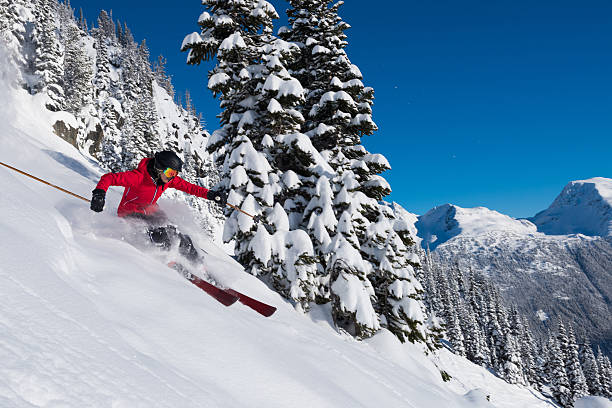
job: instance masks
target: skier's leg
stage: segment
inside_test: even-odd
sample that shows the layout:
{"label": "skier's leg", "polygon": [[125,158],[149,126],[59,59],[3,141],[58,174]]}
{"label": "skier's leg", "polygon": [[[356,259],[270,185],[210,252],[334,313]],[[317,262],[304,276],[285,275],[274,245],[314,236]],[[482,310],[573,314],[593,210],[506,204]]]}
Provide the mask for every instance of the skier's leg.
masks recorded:
{"label": "skier's leg", "polygon": [[176,232],[170,230],[168,227],[149,227],[148,232],[149,236],[152,242],[158,246],[166,250],[170,249],[172,245],[172,239]]}
{"label": "skier's leg", "polygon": [[199,256],[197,250],[196,250],[190,237],[187,235],[178,232],[178,236],[180,240],[179,247],[179,253],[184,256],[189,260],[194,263],[199,260]]}
{"label": "skier's leg", "polygon": [[177,241],[179,242],[179,253],[192,262],[195,263],[199,261],[199,255],[193,244],[193,243],[190,237],[177,231],[175,226],[171,225],[162,226],[158,226],[155,224],[150,225],[148,229],[148,234],[152,242],[165,250],[170,250]]}

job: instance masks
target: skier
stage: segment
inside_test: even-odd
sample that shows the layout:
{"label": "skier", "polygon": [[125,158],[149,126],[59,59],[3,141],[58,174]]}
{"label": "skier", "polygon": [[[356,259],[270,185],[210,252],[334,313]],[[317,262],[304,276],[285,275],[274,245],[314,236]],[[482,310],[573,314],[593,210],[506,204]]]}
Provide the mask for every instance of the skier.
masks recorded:
{"label": "skier", "polygon": [[104,174],[93,191],[90,207],[94,212],[100,212],[104,209],[106,192],[110,186],[123,186],[125,189],[117,211],[118,217],[131,217],[144,220],[148,224],[147,232],[152,242],[164,249],[169,250],[174,242],[179,241],[179,252],[192,262],[198,261],[198,255],[190,237],[177,231],[173,225],[166,225],[167,219],[164,213],[159,208],[156,202],[167,188],[174,188],[202,198],[211,200],[224,207],[227,202],[227,195],[223,192],[211,190],[189,183],[177,175],[182,169],[182,161],[173,151],[162,151],[155,154],[153,158],[143,158],[135,170],[124,172]]}

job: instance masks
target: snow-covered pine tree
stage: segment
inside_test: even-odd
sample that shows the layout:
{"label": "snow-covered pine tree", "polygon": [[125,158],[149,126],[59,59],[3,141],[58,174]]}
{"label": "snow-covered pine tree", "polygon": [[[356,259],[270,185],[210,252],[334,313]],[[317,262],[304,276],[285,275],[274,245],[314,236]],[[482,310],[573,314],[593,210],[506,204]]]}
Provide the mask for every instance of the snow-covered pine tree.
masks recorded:
{"label": "snow-covered pine tree", "polygon": [[142,90],[141,95],[152,95],[152,83],[154,76],[150,61],[150,52],[145,40],[144,38],[137,48],[137,57],[139,73],[138,78],[138,85]]}
{"label": "snow-covered pine tree", "polygon": [[610,398],[612,397],[612,365],[610,360],[607,356],[603,354],[600,348],[598,347],[597,359],[598,367],[600,375],[601,385],[602,390],[600,395]]}
{"label": "snow-covered pine tree", "polygon": [[141,158],[150,156],[161,149],[158,133],[154,126],[158,119],[153,99],[152,88],[153,76],[150,65],[148,49],[144,40],[139,47],[133,42],[123,47],[122,66],[124,97],[123,109],[126,113],[125,123],[122,129],[122,135],[121,139],[125,141],[126,147],[122,153],[123,168],[127,169],[135,167]]}
{"label": "snow-covered pine tree", "polygon": [[580,360],[583,371],[588,389],[588,393],[591,395],[602,395],[602,387],[598,364],[592,348],[588,342],[580,346]]}
{"label": "snow-covered pine tree", "polygon": [[458,295],[456,293],[452,293],[449,282],[449,276],[442,272],[438,278],[438,291],[440,295],[443,307],[443,312],[442,316],[444,320],[449,343],[451,343],[456,354],[463,356],[465,356],[464,338],[460,322],[458,316],[459,309],[457,308],[458,300],[454,298]]}
{"label": "snow-covered pine tree", "polygon": [[556,337],[561,357],[565,365],[568,360],[569,341],[567,336],[567,332],[563,323],[560,319],[557,326],[557,332]]}
{"label": "snow-covered pine tree", "polygon": [[32,93],[45,92],[48,97],[46,104],[47,108],[53,111],[58,111],[63,109],[65,101],[63,85],[64,72],[63,65],[63,56],[61,49],[56,22],[57,9],[58,7],[57,0],[37,0],[35,10],[36,20],[35,27],[32,33],[32,41],[35,45],[34,74],[37,78],[37,82],[31,88]]}
{"label": "snow-covered pine tree", "polygon": [[491,366],[491,352],[487,340],[487,317],[484,293],[485,277],[470,270],[466,277],[466,300],[472,313],[470,319],[474,319],[478,327],[478,332],[473,334],[470,329],[467,339],[468,343],[467,357],[477,364],[487,366]]}
{"label": "snow-covered pine tree", "polygon": [[[438,271],[428,247],[427,251],[420,251],[419,258],[423,260],[422,268],[416,270],[421,272],[418,280],[423,286],[423,300],[428,316],[426,324],[426,329],[428,334],[426,342],[430,350],[434,350],[442,347],[441,339],[445,336],[444,322],[441,317],[443,314],[442,300],[441,302],[437,289],[436,283]],[[412,241],[410,234],[407,230],[408,226],[404,223],[401,229],[406,231],[401,234]]]}
{"label": "snow-covered pine tree", "polygon": [[295,133],[304,119],[292,108],[303,98],[301,85],[289,75],[284,67],[285,60],[292,55],[291,45],[276,39],[271,35],[272,19],[279,17],[273,7],[265,1],[224,2],[215,0],[205,0],[203,4],[209,9],[200,16],[201,34],[193,33],[184,38],[182,50],[189,50],[188,63],[193,64],[216,57],[218,62],[209,75],[209,87],[215,95],[220,94],[222,128],[213,133],[209,146],[223,167],[219,187],[230,192],[228,201],[249,213],[263,216],[263,222],[268,229],[256,225],[242,213],[232,210],[225,225],[224,241],[235,240],[235,252],[240,262],[251,272],[267,280],[279,291],[303,308],[314,298],[314,263],[312,243],[303,230],[289,231],[289,218],[279,199],[293,193],[289,187],[282,185],[284,171],[280,157],[293,153],[300,163],[300,169],[304,170],[312,164],[310,140]]}
{"label": "snow-covered pine tree", "polygon": [[429,246],[420,258],[423,259],[422,267],[423,275],[422,283],[425,289],[424,294],[424,301],[427,308],[428,312],[435,312],[439,314],[442,309],[442,305],[436,285],[437,267],[431,255],[429,248]]}
{"label": "snow-covered pine tree", "polygon": [[558,338],[550,337],[548,363],[548,377],[550,381],[550,388],[553,396],[558,403],[563,407],[569,408],[573,406],[573,400],[569,382],[565,368],[564,358],[564,354],[561,349],[559,342]]}
{"label": "snow-covered pine tree", "polygon": [[174,99],[175,91],[171,81],[171,76],[168,75],[166,71],[166,65],[167,61],[166,58],[161,55],[159,55],[153,67],[153,71],[155,79],[160,86],[165,89],[169,96]]}
{"label": "snow-covered pine tree", "polygon": [[91,61],[85,52],[82,41],[83,33],[74,20],[71,13],[72,9],[66,9],[66,5],[60,5],[60,8],[64,10],[64,14],[70,12],[70,18],[64,18],[62,24],[64,56],[64,76],[63,80],[65,93],[65,110],[77,115],[81,109],[92,102],[93,96],[92,89],[93,73]]}
{"label": "snow-covered pine tree", "polygon": [[482,327],[478,323],[477,316],[469,302],[462,302],[459,318],[463,328],[465,349],[466,349],[466,357],[471,361],[482,366],[488,366],[490,363],[489,356],[489,352]]}
{"label": "snow-covered pine tree", "polygon": [[525,382],[522,372],[523,372],[522,362],[516,337],[511,332],[507,308],[503,304],[499,292],[495,289],[494,293],[497,316],[501,332],[501,342],[498,346],[498,365],[499,369],[503,374],[503,378],[510,383],[524,384]]}
{"label": "snow-covered pine tree", "polygon": [[539,389],[539,379],[537,373],[537,369],[535,351],[535,341],[528,324],[527,318],[519,314],[517,309],[516,312],[516,325],[512,324],[512,326],[518,327],[518,334],[514,337],[518,339],[520,352],[523,365],[523,373],[527,383],[535,386]]}
{"label": "snow-covered pine tree", "polygon": [[[110,89],[110,69],[109,64],[110,64],[108,52],[108,42],[104,30],[96,26],[92,31],[93,36],[95,40],[96,58],[96,73],[95,77],[96,97],[101,97],[108,96]],[[98,24],[100,24],[99,20]]]}
{"label": "snow-covered pine tree", "polygon": [[95,40],[96,56],[96,71],[94,79],[95,87],[95,100],[96,108],[103,134],[100,150],[97,154],[97,158],[111,171],[119,171],[123,170],[122,152],[122,144],[120,138],[119,121],[124,115],[120,104],[113,96],[111,92],[110,62],[109,53],[109,49],[111,41],[107,34],[109,23],[108,15],[103,9],[98,18],[98,26],[93,29],[92,33]]}
{"label": "snow-covered pine tree", "polygon": [[330,293],[332,304],[332,316],[336,325],[343,330],[358,338],[364,338],[372,336],[381,327],[379,318],[372,304],[371,299],[375,294],[373,286],[366,276],[371,272],[371,264],[363,260],[359,252],[345,237],[344,233],[340,232],[334,238],[330,247],[333,248],[332,255],[328,265],[330,284]]}
{"label": "snow-covered pine tree", "polygon": [[[387,224],[394,224],[393,213],[382,210],[377,201],[390,192],[389,184],[378,174],[391,167],[383,156],[368,153],[361,145],[361,137],[373,133],[377,128],[371,118],[373,93],[371,88],[364,87],[359,69],[351,64],[344,50],[347,44],[344,32],[349,26],[337,15],[341,2],[331,5],[329,1],[290,1],[292,7],[288,11],[290,28],[283,28],[278,32],[282,38],[295,43],[301,48],[301,57],[290,68],[290,73],[300,80],[306,91],[306,99],[301,109],[305,119],[302,129],[310,138],[315,146],[332,166],[336,174],[331,180],[336,219],[347,221],[354,225],[345,229],[353,231],[358,240],[356,248],[362,252],[365,260],[372,263],[372,276],[367,277],[372,283],[366,283],[360,271],[357,279],[366,286],[359,293],[366,293],[369,286],[383,284],[378,288],[381,304],[374,307],[380,311],[397,310],[397,305],[384,304],[398,294],[389,296],[388,280],[401,281],[390,276],[403,276],[403,271],[390,271],[384,257],[366,253],[377,240],[367,234],[369,224],[381,222],[381,215],[389,217]],[[346,289],[347,280],[330,281],[331,288],[337,287],[341,292],[334,294],[332,289],[329,294],[337,300],[343,294],[351,294]],[[423,320],[418,323],[405,321],[401,323],[391,314],[380,317],[386,325],[391,317],[397,327],[421,327]],[[315,236],[311,215],[306,211],[301,227],[310,230],[314,243],[322,241]],[[329,277],[332,269],[337,268],[328,257],[321,257],[321,264]],[[418,329],[406,337],[406,330],[394,330],[400,338],[418,339],[420,335]],[[344,241],[334,239],[340,231],[327,230],[335,245]],[[414,292],[409,303],[422,302]],[[370,310],[363,298],[359,304]],[[409,280],[416,280],[417,269]],[[336,305],[343,304],[341,300],[332,303]],[[379,242],[387,240],[385,235]]]}
{"label": "snow-covered pine tree", "polygon": [[420,268],[419,258],[408,248],[414,246],[414,242],[411,237],[404,222],[396,220],[390,207],[380,206],[381,213],[376,223],[371,223],[366,233],[367,239],[361,247],[365,254],[365,259],[374,265],[375,271],[370,278],[376,293],[375,309],[380,316],[384,318],[385,326],[402,341],[408,340],[412,342],[426,342],[427,333],[424,325],[425,321],[424,308],[421,296],[424,290],[416,277],[415,268]]}
{"label": "snow-covered pine tree", "polygon": [[124,23],[122,31],[121,42],[121,44],[124,48],[135,43],[135,40],[131,31],[127,25],[127,23]]}
{"label": "snow-covered pine tree", "polygon": [[490,354],[491,367],[496,370],[502,372],[500,360],[500,349],[503,343],[503,334],[499,322],[494,297],[491,292],[494,290],[490,285],[487,285],[484,296],[484,306],[483,311],[485,314],[485,334]]}
{"label": "snow-covered pine tree", "polygon": [[526,384],[526,383],[523,373],[523,363],[521,359],[519,347],[517,340],[510,332],[506,332],[504,336],[504,342],[500,354],[500,361],[503,365],[503,378],[508,382],[512,384]]}
{"label": "snow-covered pine tree", "polygon": [[[303,102],[303,90],[300,83],[287,72],[285,65],[297,56],[299,49],[293,45],[269,35],[261,37],[262,44],[260,48],[261,64],[251,75],[253,81],[258,82],[255,88],[255,103],[250,112],[254,120],[248,132],[249,137],[258,149],[263,151],[274,170],[270,175],[270,185],[263,188],[258,195],[260,200],[274,209],[266,214],[268,232],[274,237],[273,242],[279,242],[272,247],[272,256],[270,266],[272,283],[277,290],[299,303],[302,308],[307,309],[309,301],[314,300],[318,285],[315,276],[316,268],[312,245],[309,241],[308,235],[291,224],[292,220],[301,217],[306,203],[302,188],[313,185],[316,178],[325,179],[320,166],[315,168],[315,163],[322,164],[324,160],[315,158],[318,154],[307,137],[299,132],[304,117],[294,108]],[[295,188],[295,178],[302,189]],[[327,175],[332,170],[326,169]]]}
{"label": "snow-covered pine tree", "polygon": [[536,346],[538,351],[536,357],[535,363],[536,363],[537,370],[536,372],[538,380],[537,381],[538,389],[542,389],[550,384],[551,382],[549,375],[552,371],[552,360],[550,360],[550,339],[552,338],[552,334],[548,331],[548,335],[544,338],[540,340]]}
{"label": "snow-covered pine tree", "polygon": [[82,8],[79,8],[78,16],[78,20],[77,20],[79,28],[84,32],[88,32],[89,28],[88,27],[87,22],[85,18],[83,13]]}
{"label": "snow-covered pine tree", "polygon": [[[323,0],[300,1],[290,0],[291,8],[287,11],[291,27],[281,29],[279,34],[283,39],[296,43],[302,48],[301,57],[291,68],[291,72],[307,88],[307,95],[303,110],[307,115],[303,130],[310,133],[314,145],[319,151],[331,149],[339,145],[352,146],[360,144],[359,135],[371,134],[377,129],[371,118],[371,98],[374,91],[370,88],[365,88],[361,82],[362,77],[357,67],[351,64],[344,50],[347,45],[345,32],[350,26],[339,17],[338,11],[343,2],[333,4],[329,1]],[[350,136],[346,129],[354,125],[361,129],[355,128]],[[343,114],[333,116],[339,109]],[[348,142],[347,138],[354,139]]]}
{"label": "snow-covered pine tree", "polygon": [[567,373],[573,400],[574,401],[583,396],[588,395],[588,390],[585,377],[580,362],[578,352],[578,347],[574,333],[571,325],[570,324],[568,331],[567,359],[565,363]]}
{"label": "snow-covered pine tree", "polygon": [[27,32],[26,29],[26,24],[34,20],[35,18],[31,10],[27,7],[25,0],[0,0],[0,40],[7,52],[8,62],[14,66],[19,68],[15,73],[15,78],[11,80],[17,81],[15,85],[24,86],[29,89],[31,87],[27,84],[27,80],[23,74],[28,66],[28,53],[26,41]]}
{"label": "snow-covered pine tree", "polygon": [[101,10],[97,20],[98,26],[97,24],[97,29],[101,31],[103,36],[108,39],[109,43],[113,45],[117,43],[116,28],[115,24],[112,19],[112,11],[108,14],[105,10]]}
{"label": "snow-covered pine tree", "polygon": [[486,278],[481,274],[470,270],[467,276],[467,299],[474,311],[477,321],[479,321],[484,330],[487,320],[487,307],[485,299]]}

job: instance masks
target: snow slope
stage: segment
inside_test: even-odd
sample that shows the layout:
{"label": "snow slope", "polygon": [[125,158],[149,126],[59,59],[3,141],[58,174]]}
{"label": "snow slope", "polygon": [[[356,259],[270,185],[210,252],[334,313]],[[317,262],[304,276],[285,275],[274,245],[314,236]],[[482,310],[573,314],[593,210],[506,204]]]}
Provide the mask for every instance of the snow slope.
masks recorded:
{"label": "snow slope", "polygon": [[[552,404],[531,390],[506,384],[485,370],[442,350],[437,357],[425,356],[420,346],[402,345],[386,330],[367,341],[359,342],[338,334],[324,317],[330,313],[315,308],[309,315],[300,314],[255,278],[243,272],[235,262],[187,221],[188,208],[167,199],[159,202],[175,218],[181,229],[193,235],[197,245],[204,249],[208,273],[217,280],[278,307],[276,315],[266,319],[240,304],[225,308],[164,265],[174,254],[163,255],[145,246],[142,232],[113,215],[122,191],[110,189],[105,213],[92,213],[86,203],[0,166],[0,298],[0,407],[238,407],[548,407]],[[45,111],[40,100],[21,91],[9,90],[0,82],[0,136],[2,143],[0,160],[88,198],[101,172],[74,148],[50,132],[54,114]],[[449,383],[442,382],[438,366],[455,377]]]}
{"label": "snow slope", "polygon": [[585,235],[596,236],[612,237],[612,178],[595,177],[587,180],[571,181],[562,191],[549,208],[539,213],[530,220],[538,226],[538,230],[548,234],[560,235],[581,233]]}

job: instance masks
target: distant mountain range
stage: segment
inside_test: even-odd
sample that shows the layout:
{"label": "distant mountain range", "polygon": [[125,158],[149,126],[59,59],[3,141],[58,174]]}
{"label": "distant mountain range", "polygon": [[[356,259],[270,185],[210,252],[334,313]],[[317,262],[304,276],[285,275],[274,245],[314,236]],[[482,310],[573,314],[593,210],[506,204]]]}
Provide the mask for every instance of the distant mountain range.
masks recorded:
{"label": "distant mountain range", "polygon": [[528,219],[517,219],[483,207],[465,208],[447,204],[434,208],[422,216],[416,216],[403,210],[397,209],[407,222],[413,223],[422,246],[433,251],[434,259],[448,265],[458,262],[461,267],[482,271],[499,285],[508,301],[514,303],[530,318],[534,328],[543,333],[560,318],[571,323],[578,335],[601,347],[608,355],[612,354],[612,253],[612,179],[599,177],[591,179],[570,182],[547,209]]}

